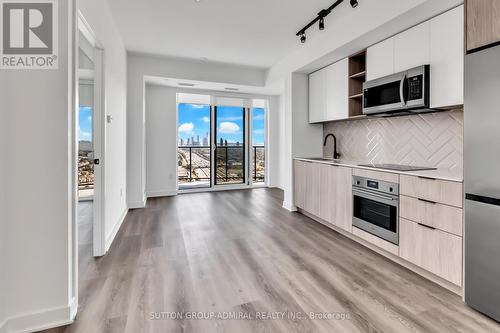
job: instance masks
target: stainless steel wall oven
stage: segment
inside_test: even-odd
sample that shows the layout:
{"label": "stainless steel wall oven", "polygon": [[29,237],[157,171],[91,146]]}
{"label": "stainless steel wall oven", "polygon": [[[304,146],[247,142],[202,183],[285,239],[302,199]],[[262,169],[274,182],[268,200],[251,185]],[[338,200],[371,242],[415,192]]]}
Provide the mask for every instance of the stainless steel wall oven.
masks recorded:
{"label": "stainless steel wall oven", "polygon": [[397,245],[399,244],[399,186],[398,184],[356,176],[353,176],[353,226],[357,227],[365,231],[390,242]]}

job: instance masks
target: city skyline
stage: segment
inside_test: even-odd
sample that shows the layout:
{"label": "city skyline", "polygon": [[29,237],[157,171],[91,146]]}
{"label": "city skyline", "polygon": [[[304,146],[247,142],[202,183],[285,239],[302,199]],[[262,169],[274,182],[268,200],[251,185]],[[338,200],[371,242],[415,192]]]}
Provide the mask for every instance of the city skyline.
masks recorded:
{"label": "city skyline", "polygon": [[[210,135],[206,135],[210,133],[210,105],[204,105],[186,104],[182,103],[178,105],[178,135],[179,139],[178,144],[182,146],[186,146],[189,139],[191,146],[194,138],[195,143],[194,146],[200,146],[199,142],[204,143],[203,139],[207,137],[207,145],[210,145]],[[243,143],[243,108],[239,107],[231,107],[219,106],[217,109],[217,118],[216,131],[217,135],[216,142],[219,143],[221,138],[229,144]],[[253,145],[264,145],[265,139],[265,110],[262,108],[253,108]],[[200,139],[197,139],[199,135]]]}

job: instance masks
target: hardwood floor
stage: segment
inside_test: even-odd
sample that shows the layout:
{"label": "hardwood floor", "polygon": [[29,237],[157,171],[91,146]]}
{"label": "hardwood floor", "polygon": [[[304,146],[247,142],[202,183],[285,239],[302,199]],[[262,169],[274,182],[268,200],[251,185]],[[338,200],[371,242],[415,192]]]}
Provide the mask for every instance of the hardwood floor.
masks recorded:
{"label": "hardwood floor", "polygon": [[[500,332],[500,325],[467,307],[459,297],[354,242],[298,213],[291,213],[281,208],[282,192],[278,190],[257,189],[253,190],[191,194],[148,200],[147,208],[129,213],[108,254],[100,259],[81,260],[80,287],[80,306],[76,322],[70,326],[49,331],[51,332],[375,332]],[[167,312],[187,313],[192,311],[215,312],[231,311],[251,316],[268,312],[286,312],[287,317],[293,314],[328,313],[346,314],[347,318],[336,318],[328,320],[309,320],[288,318],[272,320],[226,320],[219,318],[205,320],[167,319]]]}

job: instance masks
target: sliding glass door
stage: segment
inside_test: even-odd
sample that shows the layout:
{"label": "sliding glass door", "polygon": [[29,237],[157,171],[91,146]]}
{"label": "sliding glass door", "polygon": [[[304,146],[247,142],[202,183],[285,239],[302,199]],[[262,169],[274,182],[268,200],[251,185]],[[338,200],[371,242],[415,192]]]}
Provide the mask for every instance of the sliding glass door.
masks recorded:
{"label": "sliding glass door", "polygon": [[233,106],[225,106],[225,101],[219,101],[220,105],[185,103],[178,103],[178,186],[180,190],[208,189],[229,187],[236,188],[254,185],[264,185],[266,181],[266,113],[265,102],[261,99],[257,104],[253,99],[253,107],[234,106],[238,105],[251,105],[252,100],[230,100],[227,104],[232,102]]}
{"label": "sliding glass door", "polygon": [[265,183],[266,167],[266,144],[265,146],[266,139],[265,135],[266,129],[265,123],[266,118],[265,109],[261,107],[254,107],[251,111],[251,135],[252,141],[251,152],[252,182],[255,184],[261,184]]}
{"label": "sliding glass door", "polygon": [[215,185],[242,184],[246,184],[246,109],[242,107],[237,107],[215,106],[215,165],[216,169],[215,176]]}
{"label": "sliding glass door", "polygon": [[178,104],[178,139],[178,179],[179,189],[206,188],[211,188],[211,105],[191,104]]}

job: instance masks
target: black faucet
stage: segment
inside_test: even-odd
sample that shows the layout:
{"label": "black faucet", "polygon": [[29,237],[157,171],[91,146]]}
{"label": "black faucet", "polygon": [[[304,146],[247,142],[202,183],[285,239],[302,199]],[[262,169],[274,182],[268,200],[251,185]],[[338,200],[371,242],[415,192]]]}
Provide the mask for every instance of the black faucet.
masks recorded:
{"label": "black faucet", "polygon": [[337,140],[334,134],[330,133],[328,134],[327,134],[324,140],[324,144],[322,145],[326,146],[327,141],[328,137],[332,136],[334,140],[333,157],[333,159],[337,159],[341,156],[340,155],[337,151]]}

